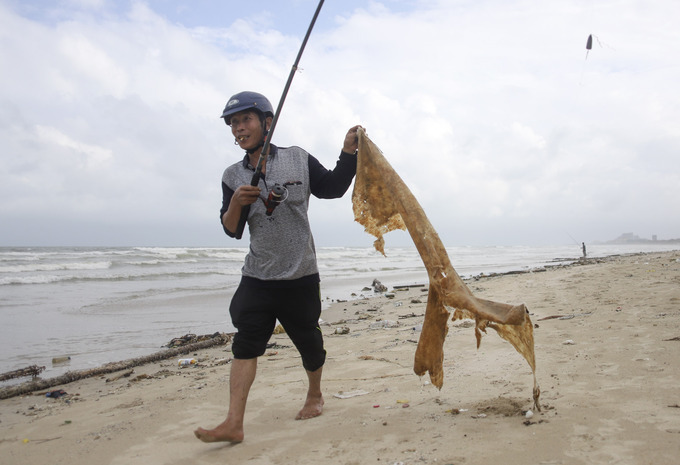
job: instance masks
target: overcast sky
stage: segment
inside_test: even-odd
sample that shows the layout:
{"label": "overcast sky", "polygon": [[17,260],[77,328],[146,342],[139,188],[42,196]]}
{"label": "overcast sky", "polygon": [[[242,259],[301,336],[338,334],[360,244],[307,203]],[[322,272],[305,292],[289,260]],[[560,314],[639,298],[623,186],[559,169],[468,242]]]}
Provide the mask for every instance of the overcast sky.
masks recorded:
{"label": "overcast sky", "polygon": [[[680,3],[676,0],[638,1],[518,0],[326,0],[308,44],[276,128],[274,144],[303,146],[329,168],[334,167],[347,128],[361,123],[415,195],[446,245],[564,244],[612,239],[625,232],[662,239],[680,238]],[[224,235],[219,223],[222,171],[244,155],[219,116],[230,95],[243,90],[263,92],[276,106],[318,0],[159,0],[137,1],[89,0],[0,0],[0,245],[139,245],[248,246]],[[310,217],[318,246],[371,245],[372,240],[353,219],[349,192],[340,200],[311,200]],[[407,235],[397,232],[386,236],[387,246],[411,244]],[[587,54],[586,41],[593,34],[593,47]]]}

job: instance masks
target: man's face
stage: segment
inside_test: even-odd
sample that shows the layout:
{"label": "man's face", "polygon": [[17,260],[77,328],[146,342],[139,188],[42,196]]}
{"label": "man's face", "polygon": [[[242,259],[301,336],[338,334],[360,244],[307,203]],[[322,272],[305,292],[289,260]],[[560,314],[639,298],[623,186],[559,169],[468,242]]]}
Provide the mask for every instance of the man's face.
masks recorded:
{"label": "man's face", "polygon": [[242,149],[247,150],[251,149],[257,146],[263,139],[262,126],[258,115],[255,111],[249,110],[244,110],[233,115],[230,122],[231,130],[239,145]]}

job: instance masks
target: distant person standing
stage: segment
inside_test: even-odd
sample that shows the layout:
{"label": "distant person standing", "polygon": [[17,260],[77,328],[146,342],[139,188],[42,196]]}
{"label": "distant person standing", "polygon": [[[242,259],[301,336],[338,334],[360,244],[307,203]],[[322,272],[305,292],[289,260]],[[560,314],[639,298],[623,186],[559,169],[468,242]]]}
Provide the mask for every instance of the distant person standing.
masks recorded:
{"label": "distant person standing", "polygon": [[582,242],[582,248],[583,258],[585,259],[587,255],[586,250],[586,246],[584,242]]}

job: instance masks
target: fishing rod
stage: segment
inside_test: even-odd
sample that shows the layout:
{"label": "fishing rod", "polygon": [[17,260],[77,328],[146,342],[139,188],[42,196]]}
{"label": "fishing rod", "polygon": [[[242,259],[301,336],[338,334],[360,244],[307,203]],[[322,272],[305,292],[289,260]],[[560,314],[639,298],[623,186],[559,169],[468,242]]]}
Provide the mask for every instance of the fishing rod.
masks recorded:
{"label": "fishing rod", "polygon": [[[294,63],[291,68],[289,75],[272,121],[269,131],[266,136],[257,164],[255,172],[251,180],[251,186],[258,186],[261,177],[262,170],[268,154],[270,143],[286,97],[292,82],[295,73],[298,69],[298,65],[305,47],[324,2],[324,0],[320,0],[302,43]],[[250,210],[250,204],[242,208],[235,236],[236,239],[241,239]]]}
{"label": "fishing rod", "polygon": [[581,244],[579,244],[567,231],[566,233],[577,245],[578,246],[582,248],[583,256],[584,260],[586,258],[587,254],[586,249],[585,242],[581,242]]}
{"label": "fishing rod", "polygon": [[572,235],[568,232],[564,232],[572,239],[572,241],[575,243],[580,246],[580,245],[576,239],[574,239]]}

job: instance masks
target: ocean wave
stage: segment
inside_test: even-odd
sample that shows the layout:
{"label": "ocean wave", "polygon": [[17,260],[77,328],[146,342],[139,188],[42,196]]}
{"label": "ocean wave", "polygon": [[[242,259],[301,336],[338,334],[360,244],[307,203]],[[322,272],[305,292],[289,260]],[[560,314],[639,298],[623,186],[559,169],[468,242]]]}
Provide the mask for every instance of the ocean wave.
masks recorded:
{"label": "ocean wave", "polygon": [[164,280],[169,281],[191,277],[212,276],[216,275],[233,277],[240,276],[241,272],[240,269],[224,269],[222,270],[210,270],[204,271],[200,270],[174,271],[150,273],[146,272],[135,273],[105,274],[86,274],[80,275],[70,274],[66,275],[50,274],[40,274],[17,276],[16,275],[0,277],[0,285],[26,285],[49,284],[60,282],[108,282],[143,281],[147,280],[152,281]]}
{"label": "ocean wave", "polygon": [[133,249],[143,255],[157,257],[164,260],[171,259],[181,259],[179,260],[212,258],[221,259],[242,259],[247,252],[247,248],[203,248],[167,247],[136,247]]}
{"label": "ocean wave", "polygon": [[46,272],[84,270],[100,270],[109,268],[113,265],[111,261],[104,261],[100,262],[78,262],[56,263],[43,263],[21,264],[0,266],[0,273],[17,273]]}
{"label": "ocean wave", "polygon": [[34,275],[32,276],[13,276],[0,278],[0,285],[7,285],[30,284],[48,284],[61,281],[63,280],[62,277],[55,275]]}
{"label": "ocean wave", "polygon": [[129,265],[136,266],[157,266],[177,264],[184,264],[197,263],[200,261],[194,258],[192,259],[156,259],[133,261],[128,261],[120,263],[119,266],[125,266]]}
{"label": "ocean wave", "polygon": [[359,266],[355,263],[344,267],[342,266],[328,266],[324,267],[321,263],[319,266],[320,270],[326,273],[331,272],[338,275],[343,274],[370,273],[374,273],[398,271],[410,271],[424,269],[424,265],[412,267],[382,266]]}

